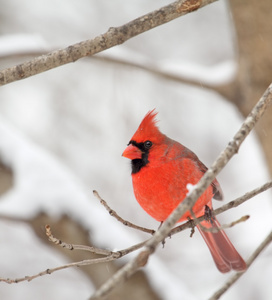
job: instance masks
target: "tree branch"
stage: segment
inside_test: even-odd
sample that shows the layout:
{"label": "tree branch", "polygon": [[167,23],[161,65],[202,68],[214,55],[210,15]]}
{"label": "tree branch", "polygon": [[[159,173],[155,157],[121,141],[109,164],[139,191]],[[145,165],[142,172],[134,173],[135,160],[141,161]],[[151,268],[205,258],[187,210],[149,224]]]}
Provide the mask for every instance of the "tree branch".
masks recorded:
{"label": "tree branch", "polygon": [[142,16],[130,22],[119,27],[112,27],[105,33],[98,36],[93,39],[84,41],[70,46],[64,49],[53,51],[45,55],[40,56],[26,62],[4,70],[0,71],[0,86],[38,74],[63,65],[69,63],[74,62],[81,58],[95,54],[115,46],[123,43],[131,38],[156,27],[203,7],[218,0],[179,0],[150,13]]}
{"label": "tree branch", "polygon": [[155,230],[150,229],[139,226],[132,223],[126,220],[125,220],[118,215],[114,210],[110,208],[105,200],[101,198],[101,197],[97,191],[95,190],[94,189],[93,193],[99,200],[102,205],[104,206],[111,216],[112,216],[124,225],[137,230],[148,233],[152,235],[155,233]]}
{"label": "tree branch", "polygon": [[[47,236],[49,241],[66,249],[71,250],[82,250],[87,251],[98,254],[102,255],[109,256],[113,254],[113,252],[108,250],[95,247],[93,247],[82,245],[78,245],[70,244],[66,243],[59,239],[54,236],[53,235],[51,231],[50,225],[46,225],[45,227],[46,233]],[[117,258],[120,257],[120,253],[116,255]]]}
{"label": "tree branch", "polygon": [[27,276],[15,279],[5,278],[0,277],[0,282],[4,282],[9,284],[22,282],[25,281],[31,281],[35,279],[44,275],[52,274],[54,272],[65,269],[73,267],[77,267],[94,264],[103,263],[111,261],[116,259],[115,255],[114,254],[105,257],[93,259],[89,259],[71,263],[54,268],[48,269],[37,274],[31,276]]}

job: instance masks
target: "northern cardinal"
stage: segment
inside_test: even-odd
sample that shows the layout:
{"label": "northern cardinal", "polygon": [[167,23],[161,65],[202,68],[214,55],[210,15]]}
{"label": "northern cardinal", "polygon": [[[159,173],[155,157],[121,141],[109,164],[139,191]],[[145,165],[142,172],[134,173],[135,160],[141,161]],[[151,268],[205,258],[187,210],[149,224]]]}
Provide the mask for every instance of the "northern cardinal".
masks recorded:
{"label": "northern cardinal", "polygon": [[[140,205],[148,214],[159,222],[163,222],[185,197],[188,193],[188,184],[195,185],[207,170],[207,168],[192,151],[176,141],[169,138],[160,132],[156,124],[156,118],[157,113],[154,109],[146,114],[139,127],[129,142],[127,147],[122,155],[127,158],[131,159],[132,173],[132,179],[135,197]],[[198,223],[197,227],[205,241],[220,272],[225,273],[233,269],[239,271],[244,271],[247,267],[244,261],[232,244],[224,231],[212,232],[204,231]],[[212,210],[212,198],[219,200],[223,200],[223,194],[220,186],[216,178],[208,188],[197,201],[193,207],[194,216],[198,217],[204,215],[207,206]],[[211,216],[210,220],[205,220],[200,223],[204,228],[212,228],[221,226],[215,216]],[[189,211],[180,218],[179,222],[187,221],[187,219],[192,217]]]}

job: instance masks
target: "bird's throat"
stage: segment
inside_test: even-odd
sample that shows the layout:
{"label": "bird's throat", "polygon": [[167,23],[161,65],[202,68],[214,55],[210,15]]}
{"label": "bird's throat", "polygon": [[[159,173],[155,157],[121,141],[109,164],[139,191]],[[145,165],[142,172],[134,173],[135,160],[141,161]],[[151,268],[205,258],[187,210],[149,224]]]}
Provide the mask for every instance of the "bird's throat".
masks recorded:
{"label": "bird's throat", "polygon": [[148,160],[148,155],[143,154],[142,157],[142,159],[135,159],[131,161],[132,173],[132,174],[136,174],[137,173],[150,162]]}

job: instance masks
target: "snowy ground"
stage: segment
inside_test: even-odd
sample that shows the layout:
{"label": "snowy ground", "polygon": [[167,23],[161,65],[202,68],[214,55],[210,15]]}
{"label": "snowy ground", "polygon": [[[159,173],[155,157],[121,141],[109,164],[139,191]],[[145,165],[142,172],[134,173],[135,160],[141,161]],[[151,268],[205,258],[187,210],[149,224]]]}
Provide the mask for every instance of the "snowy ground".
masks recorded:
{"label": "snowy ground", "polygon": [[[22,217],[30,217],[42,210],[54,216],[68,213],[92,229],[97,245],[105,245],[109,248],[120,249],[141,241],[146,236],[123,227],[108,215],[91,193],[93,189],[98,190],[111,206],[125,218],[143,226],[156,228],[158,224],[142,211],[134,198],[131,183],[129,161],[120,156],[147,111],[156,107],[161,131],[192,149],[209,166],[239,128],[242,118],[234,107],[214,92],[178,83],[139,69],[113,63],[100,59],[87,58],[82,60],[25,80],[7,85],[0,89],[0,157],[13,169],[15,177],[13,188],[0,198],[0,214]],[[220,1],[197,12],[146,33],[100,55],[153,66],[166,72],[211,83],[225,82],[235,72],[233,34],[226,2]],[[44,2],[11,0],[1,4],[1,12],[4,17],[1,21],[0,57],[11,53],[60,48],[95,36],[106,31],[111,26],[118,26],[153,9],[166,5],[167,1],[152,2],[140,1],[82,1],[68,4],[63,0]],[[204,243],[197,233],[191,240],[187,231],[174,237],[150,259],[146,271],[155,289],[159,291],[163,299],[206,299],[231,276],[223,275],[218,272]],[[33,274],[63,263],[63,258],[38,241],[33,244],[34,235],[26,225],[17,225],[1,221],[0,238],[0,276],[13,278]],[[0,284],[0,299],[21,299],[21,295],[28,295],[27,299],[37,299],[42,292],[42,299],[85,299],[91,294],[92,285],[78,270],[66,270],[34,281],[12,285]],[[218,177],[225,195],[225,201],[229,201],[262,184],[268,179],[264,158],[256,137],[251,133],[238,154]],[[249,221],[228,230],[228,235],[246,260],[269,232],[271,224],[271,194],[268,192],[219,217],[222,223],[232,221],[246,214],[251,216]],[[222,299],[266,299],[272,294],[271,279],[271,246],[260,257],[252,267]],[[3,68],[7,66],[7,62],[3,62]]]}

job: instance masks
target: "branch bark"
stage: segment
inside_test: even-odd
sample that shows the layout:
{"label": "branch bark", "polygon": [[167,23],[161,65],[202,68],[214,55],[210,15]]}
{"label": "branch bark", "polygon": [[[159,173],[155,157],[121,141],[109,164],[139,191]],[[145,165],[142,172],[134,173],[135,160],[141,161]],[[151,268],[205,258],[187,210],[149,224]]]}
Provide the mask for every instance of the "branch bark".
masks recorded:
{"label": "branch bark", "polygon": [[0,86],[38,74],[63,65],[69,63],[74,62],[81,58],[95,54],[114,46],[122,44],[129,39],[149,30],[173,20],[179,17],[194,11],[218,0],[179,0],[150,13],[142,16],[130,22],[119,27],[112,27],[105,33],[98,36],[93,39],[84,41],[70,46],[64,49],[53,51],[45,55],[40,56],[29,61],[1,71],[0,74]]}

